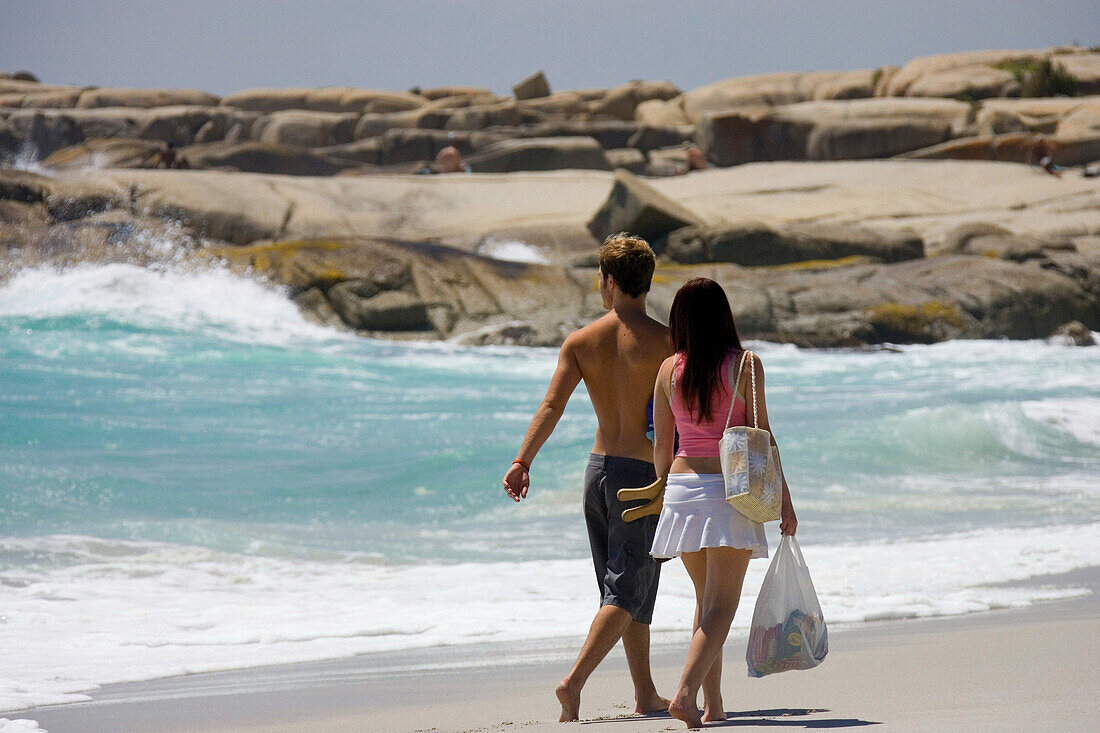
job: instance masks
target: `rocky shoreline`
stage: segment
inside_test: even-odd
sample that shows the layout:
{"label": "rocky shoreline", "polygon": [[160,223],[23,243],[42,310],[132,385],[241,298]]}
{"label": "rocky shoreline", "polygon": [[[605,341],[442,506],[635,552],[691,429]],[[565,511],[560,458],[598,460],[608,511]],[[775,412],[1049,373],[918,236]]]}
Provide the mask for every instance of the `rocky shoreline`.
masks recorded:
{"label": "rocky shoreline", "polygon": [[[283,286],[307,316],[378,337],[452,340],[473,344],[557,345],[571,329],[600,313],[594,287],[594,250],[605,235],[622,229],[646,236],[660,255],[651,301],[655,315],[664,318],[676,288],[689,277],[712,276],[727,288],[744,336],[821,347],[940,341],[955,338],[1043,338],[1076,321],[1078,334],[1100,329],[1100,180],[1067,168],[1060,178],[1022,164],[1038,134],[1055,142],[1055,163],[1066,168],[1100,160],[1100,53],[1081,48],[968,53],[916,59],[900,69],[754,76],[683,92],[666,82],[635,82],[612,89],[552,92],[541,74],[522,81],[508,99],[470,88],[378,92],[343,88],[248,90],[220,98],[190,90],[120,90],[53,86],[0,76],[0,191],[0,278],[27,266],[119,261],[178,267],[224,265]],[[466,157],[471,174],[417,175],[450,143]],[[168,141],[192,170],[144,170]],[[699,145],[709,162],[706,170],[687,171],[688,144]],[[495,257],[503,245],[519,249],[523,263]],[[1020,96],[1053,90],[1078,96]]]}

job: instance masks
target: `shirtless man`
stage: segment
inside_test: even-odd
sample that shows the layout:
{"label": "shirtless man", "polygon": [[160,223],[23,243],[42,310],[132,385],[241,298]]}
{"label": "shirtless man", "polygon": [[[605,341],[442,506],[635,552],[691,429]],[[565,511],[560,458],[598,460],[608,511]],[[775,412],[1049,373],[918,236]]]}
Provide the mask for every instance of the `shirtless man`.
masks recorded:
{"label": "shirtless man", "polygon": [[656,480],[653,464],[653,448],[647,436],[647,409],[659,367],[672,352],[667,328],[647,315],[645,303],[655,265],[654,254],[644,240],[624,234],[609,237],[599,251],[599,289],[607,314],[569,336],[561,347],[557,366],[545,397],[531,421],[515,461],[502,479],[506,492],[517,503],[528,494],[530,463],[556,426],[575,387],[583,379],[597,417],[598,427],[585,475],[584,512],[602,601],[576,663],[556,689],[563,721],[578,720],[581,689],[594,669],[621,638],[635,689],[636,713],[666,711],[670,702],[657,694],[651,675],[649,660],[649,630],[660,570],[649,554],[657,521],[653,515],[629,523],[621,521],[622,510],[646,501],[620,502],[615,494],[619,488],[647,486]]}

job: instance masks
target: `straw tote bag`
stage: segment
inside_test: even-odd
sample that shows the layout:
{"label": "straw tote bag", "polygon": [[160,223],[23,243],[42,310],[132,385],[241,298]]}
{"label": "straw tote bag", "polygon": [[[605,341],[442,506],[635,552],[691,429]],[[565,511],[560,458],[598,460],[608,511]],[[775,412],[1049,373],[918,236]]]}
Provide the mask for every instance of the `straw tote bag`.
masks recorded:
{"label": "straw tote bag", "polygon": [[[762,523],[780,519],[782,492],[782,473],[777,449],[771,442],[770,431],[758,428],[757,400],[753,353],[745,349],[738,364],[736,383],[732,379],[732,364],[729,382],[733,383],[731,403],[724,431],[719,443],[719,452],[724,480],[726,500],[735,509],[753,522]],[[747,359],[752,380],[753,426],[730,426],[742,372]]]}

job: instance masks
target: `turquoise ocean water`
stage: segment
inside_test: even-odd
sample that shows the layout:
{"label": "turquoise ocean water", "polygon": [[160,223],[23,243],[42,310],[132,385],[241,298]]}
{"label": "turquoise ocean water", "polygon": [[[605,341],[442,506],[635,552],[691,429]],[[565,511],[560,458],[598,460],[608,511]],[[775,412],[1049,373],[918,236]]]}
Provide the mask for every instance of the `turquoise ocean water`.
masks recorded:
{"label": "turquoise ocean water", "polygon": [[[113,264],[68,271],[27,271],[0,287],[0,639],[21,671],[0,671],[0,710],[78,698],[97,684],[198,671],[327,658],[373,651],[583,634],[597,601],[580,510],[580,482],[595,423],[581,388],[533,469],[531,497],[517,507],[499,485],[555,365],[554,350],[379,342],[310,325],[282,295],[222,272],[159,272]],[[821,352],[755,343],[766,367],[769,409],[800,518],[799,534],[827,615],[835,623],[961,613],[1078,594],[1074,588],[1004,589],[996,584],[1100,563],[1100,351],[1034,342],[981,341],[870,352]],[[685,577],[669,564],[653,629],[674,638],[690,625],[691,592]],[[767,562],[752,568],[745,589],[750,603]]]}

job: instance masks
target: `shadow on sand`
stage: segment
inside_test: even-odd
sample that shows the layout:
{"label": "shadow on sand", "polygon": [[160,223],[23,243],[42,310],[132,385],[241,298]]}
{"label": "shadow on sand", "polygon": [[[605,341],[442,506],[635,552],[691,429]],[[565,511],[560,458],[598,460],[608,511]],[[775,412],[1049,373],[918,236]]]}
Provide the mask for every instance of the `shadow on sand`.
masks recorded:
{"label": "shadow on sand", "polygon": [[[795,709],[775,709],[726,712],[727,720],[703,724],[705,729],[724,727],[745,726],[801,727],[807,729],[833,729],[862,727],[882,724],[881,722],[869,721],[853,718],[817,718],[810,720],[796,720],[791,718],[831,712],[825,709]],[[582,725],[636,721],[642,718],[664,718],[671,719],[667,712],[638,716],[634,715],[581,721]]]}

